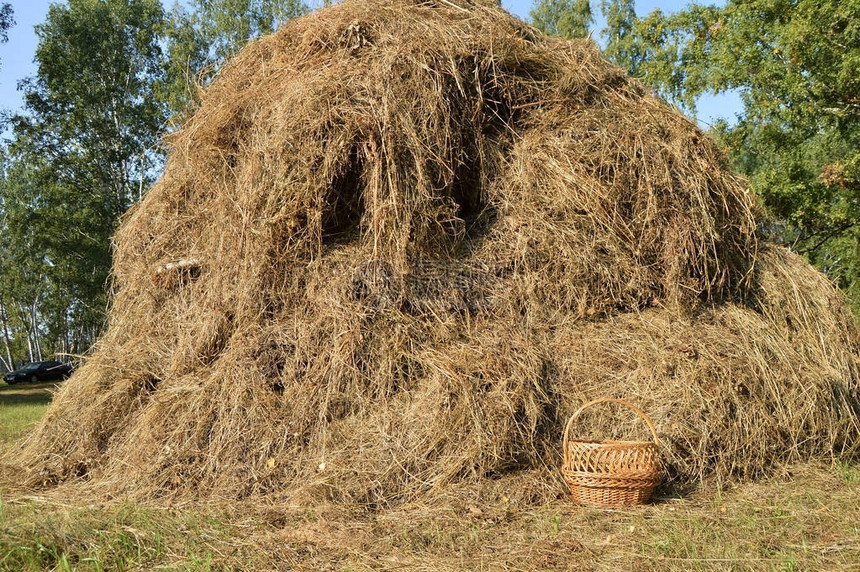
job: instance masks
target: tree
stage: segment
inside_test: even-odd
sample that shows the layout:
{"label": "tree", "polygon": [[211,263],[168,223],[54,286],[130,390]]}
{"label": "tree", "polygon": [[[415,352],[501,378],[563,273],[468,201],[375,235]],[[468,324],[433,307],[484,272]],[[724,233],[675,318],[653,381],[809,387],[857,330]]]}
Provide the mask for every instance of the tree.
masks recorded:
{"label": "tree", "polygon": [[190,0],[190,11],[175,3],[169,15],[166,33],[169,47],[167,100],[174,111],[181,112],[194,98],[196,87],[209,81],[228,57],[243,47],[248,41],[272,32],[289,20],[307,12],[309,8],[300,0]]}
{"label": "tree", "polygon": [[793,246],[835,279],[852,296],[855,308],[860,309],[860,88],[860,0],[729,0],[723,8],[693,5],[671,17],[656,12],[640,22],[639,31],[651,53],[641,68],[645,79],[680,104],[692,109],[696,97],[705,92],[740,91],[745,108],[736,125],[720,124],[714,130],[727,149],[734,166],[749,176],[771,219],[765,230],[774,238]]}
{"label": "tree", "polygon": [[537,0],[530,14],[534,26],[546,34],[560,36],[565,38],[586,37],[594,20],[589,0]]}
{"label": "tree", "polygon": [[250,40],[272,32],[287,21],[306,12],[307,6],[298,0],[192,0],[192,4],[195,8],[197,28],[209,55],[217,60],[222,60],[240,49]]}
{"label": "tree", "polygon": [[196,22],[200,17],[195,13],[189,13],[180,3],[175,3],[167,16],[165,35],[168,54],[166,65],[166,81],[162,96],[172,113],[179,116],[189,108],[191,103],[195,101],[198,87],[206,82],[214,72],[213,66],[209,65],[208,55],[209,49],[197,28]]}
{"label": "tree", "polygon": [[[12,354],[14,328],[8,308],[9,294],[6,282],[11,271],[11,253],[7,245],[9,234],[6,230],[7,224],[6,208],[4,202],[6,192],[0,192],[0,335],[3,345],[3,353],[0,357],[0,362],[6,370],[14,370],[16,364]],[[0,147],[0,191],[4,191],[7,187],[7,156],[4,148]]]}
{"label": "tree", "polygon": [[[636,17],[632,0],[602,0],[601,7],[607,23],[602,33],[607,57],[692,114],[699,96],[706,93],[739,92],[745,107],[734,126],[724,122],[715,126],[713,132],[728,151],[733,167],[747,175],[770,218],[762,229],[773,239],[788,244],[833,277],[851,295],[856,310],[860,311],[860,73],[860,0],[727,0],[723,7],[692,4],[678,13],[666,15],[658,9],[642,19]],[[571,7],[560,2],[540,2],[543,12],[533,14],[539,27],[551,33],[561,33],[558,24],[565,17],[577,17]]]}
{"label": "tree", "polygon": [[26,114],[14,118],[14,136],[2,195],[5,220],[5,246],[20,279],[7,276],[8,291],[29,317],[33,349],[40,349],[40,333],[50,334],[58,347],[87,346],[99,332],[105,316],[107,281],[111,264],[110,239],[121,215],[150,186],[163,159],[158,146],[159,133],[166,122],[167,107],[159,101],[159,87],[164,81],[164,63],[159,32],[164,26],[164,15],[159,0],[69,0],[68,4],[51,4],[46,21],[35,28],[39,42],[36,53],[37,75],[23,84]]}
{"label": "tree", "polygon": [[638,21],[635,11],[633,0],[601,0],[601,11],[606,20],[606,26],[600,33],[605,42],[604,55],[611,61],[627,70],[629,74],[635,76],[639,75],[639,67],[643,60],[642,46],[635,32]]}
{"label": "tree", "polygon": [[[40,361],[42,357],[42,304],[47,298],[50,285],[46,280],[46,270],[44,249],[37,231],[38,226],[34,211],[28,202],[34,195],[25,189],[31,183],[23,163],[12,163],[5,170],[0,189],[0,204],[3,214],[0,224],[0,250],[2,261],[0,268],[0,301],[2,305],[4,342],[6,346],[26,347],[27,361]],[[15,366],[10,350],[7,357],[10,369]]]}
{"label": "tree", "polygon": [[8,3],[0,4],[0,43],[4,43],[8,41],[8,30],[15,24],[12,6]]}
{"label": "tree", "polygon": [[[14,139],[0,156],[0,337],[4,362],[11,368],[15,354],[32,360],[57,351],[82,354],[96,338],[104,322],[111,258],[110,239],[122,214],[151,186],[164,161],[158,141],[172,114],[182,111],[194,97],[197,78],[208,79],[227,56],[251,38],[270,31],[307,8],[295,0],[194,0],[189,11],[178,3],[165,15],[160,0],[71,0],[51,5],[45,22],[37,27],[36,76],[23,82],[25,112],[13,118]],[[11,19],[11,11],[0,10],[0,34]]]}
{"label": "tree", "polygon": [[[8,40],[8,30],[15,24],[12,7],[9,3],[0,4],[0,44],[6,43]],[[0,131],[4,130],[7,120],[7,112],[4,110],[0,110]]]}

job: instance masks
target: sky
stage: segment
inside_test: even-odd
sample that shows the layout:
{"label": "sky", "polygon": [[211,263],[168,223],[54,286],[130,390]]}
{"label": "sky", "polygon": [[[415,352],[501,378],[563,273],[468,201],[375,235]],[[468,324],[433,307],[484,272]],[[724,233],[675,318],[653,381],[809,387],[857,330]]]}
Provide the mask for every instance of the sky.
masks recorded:
{"label": "sky", "polygon": [[[22,105],[21,92],[17,90],[18,83],[25,78],[35,75],[36,67],[33,62],[37,41],[33,27],[44,22],[50,4],[57,3],[57,0],[4,0],[10,2],[13,8],[16,24],[9,30],[9,41],[5,44],[0,45],[0,109],[18,111]],[[735,93],[717,96],[705,96],[698,103],[698,120],[706,126],[721,118],[731,121],[741,110],[741,101]],[[658,8],[667,13],[678,11],[688,4],[688,0],[637,0],[636,5],[637,15],[643,16]],[[502,5],[512,13],[524,20],[528,19],[534,0],[502,0]],[[166,8],[173,4],[170,0],[162,0]],[[724,4],[723,0],[711,2],[719,5]],[[602,24],[598,21],[595,26],[598,30]],[[594,0],[593,4],[595,11],[598,3]]]}

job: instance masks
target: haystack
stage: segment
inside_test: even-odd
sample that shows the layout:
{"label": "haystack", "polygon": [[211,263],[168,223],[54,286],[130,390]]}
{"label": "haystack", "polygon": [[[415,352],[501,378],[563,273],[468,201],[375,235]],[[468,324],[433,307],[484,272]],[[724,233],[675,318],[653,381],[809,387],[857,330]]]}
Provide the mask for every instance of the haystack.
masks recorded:
{"label": "haystack", "polygon": [[[860,431],[856,332],[842,299],[825,277],[787,250],[757,243],[754,199],[717,148],[692,122],[603,59],[592,42],[547,39],[494,4],[475,0],[352,0],[301,18],[241,51],[205,92],[197,112],[168,141],[172,152],[162,178],[128,214],[115,238],[115,293],[106,334],[84,366],[62,387],[48,413],[13,458],[34,487],[76,482],[103,495],[196,498],[273,494],[391,504],[452,485],[523,471],[559,488],[560,438],[565,417],[586,399],[605,396],[629,398],[651,414],[659,432],[670,477],[684,480],[709,475],[755,477],[789,461],[837,454],[856,446]],[[611,411],[584,420],[579,432],[634,431],[636,419],[621,423]]]}

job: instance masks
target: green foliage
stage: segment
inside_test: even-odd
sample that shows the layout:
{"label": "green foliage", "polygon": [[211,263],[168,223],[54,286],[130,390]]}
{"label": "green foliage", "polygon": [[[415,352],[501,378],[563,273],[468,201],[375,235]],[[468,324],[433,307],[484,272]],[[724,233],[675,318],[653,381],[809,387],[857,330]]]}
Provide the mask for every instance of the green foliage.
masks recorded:
{"label": "green foliage", "polygon": [[694,114],[696,101],[701,94],[710,91],[706,69],[709,48],[700,44],[697,39],[707,37],[711,32],[710,25],[719,9],[713,7],[690,4],[686,10],[676,14],[666,15],[658,9],[635,23],[635,32],[642,54],[642,60],[637,74],[644,82],[657,90],[666,98]]}
{"label": "green foliage", "polygon": [[[12,6],[8,3],[2,3],[0,6],[0,44],[6,43],[8,40],[8,30],[15,24]],[[5,126],[6,118],[6,113],[4,110],[0,110],[0,130]]]}
{"label": "green foliage", "polygon": [[0,4],[0,43],[4,43],[8,41],[8,30],[15,24],[12,6],[8,3]]}
{"label": "green foliage", "polygon": [[[308,10],[299,0],[195,0],[185,5],[178,3],[166,14],[160,0],[71,0],[51,5],[45,22],[37,26],[37,75],[22,82],[26,111],[12,118],[14,140],[0,154],[0,351],[4,365],[49,357],[50,353],[84,353],[96,338],[104,323],[111,261],[110,239],[123,213],[149,188],[162,168],[164,157],[159,141],[173,115],[185,111],[194,100],[196,87],[211,78],[224,59],[252,38],[270,32],[290,18]],[[13,19],[10,5],[0,4],[0,43]]]}
{"label": "green foliage", "polygon": [[[723,122],[712,131],[725,147],[733,167],[748,176],[769,217],[762,230],[772,238],[791,246],[830,275],[852,297],[856,309],[860,310],[860,0],[728,0],[723,8],[694,4],[669,16],[658,9],[641,19],[635,16],[633,0],[602,0],[601,9],[607,21],[602,33],[607,57],[692,114],[701,94],[734,91],[742,96],[745,108],[733,126]],[[532,14],[540,28],[550,33],[559,33],[558,22],[577,13],[561,3],[540,3],[546,11]]]}
{"label": "green foliage", "polygon": [[8,3],[0,4],[0,43],[4,43],[8,41],[8,30],[15,24],[12,6]]}
{"label": "green foliage", "polygon": [[[36,27],[38,75],[23,85],[27,114],[14,117],[14,135],[0,191],[4,217],[0,247],[5,251],[1,282],[7,299],[16,301],[22,324],[28,323],[31,347],[46,334],[53,351],[82,351],[91,344],[103,324],[106,302],[106,284],[111,262],[110,239],[121,215],[152,182],[163,157],[157,148],[159,130],[165,122],[166,107],[159,103],[157,88],[164,75],[159,31],[164,17],[159,0],[70,0],[67,5],[53,4],[44,23]],[[33,360],[42,352],[30,353]]]}
{"label": "green foliage", "polygon": [[203,84],[214,71],[212,66],[207,66],[207,51],[206,46],[194,24],[198,16],[188,12],[180,3],[175,3],[167,15],[164,32],[168,48],[168,56],[165,63],[166,81],[162,90],[161,97],[175,115],[185,111],[195,99],[197,92],[197,86]]}
{"label": "green foliage", "polygon": [[227,58],[240,49],[250,40],[272,32],[290,19],[308,12],[308,7],[300,0],[190,0],[190,11],[176,3],[171,10],[165,30],[165,35],[168,40],[169,56],[167,63],[168,83],[166,98],[172,110],[181,113],[194,98],[197,86],[207,83]]}
{"label": "green foliage", "polygon": [[532,25],[546,34],[560,36],[565,38],[586,37],[594,20],[589,0],[536,0],[534,7],[531,11]]}
{"label": "green foliage", "polygon": [[[0,224],[0,298],[6,311],[4,325],[7,333],[11,330],[11,339],[6,340],[16,351],[16,355],[27,355],[28,359],[34,360],[40,357],[34,346],[38,345],[37,338],[33,337],[32,327],[37,309],[49,298],[51,289],[45,274],[47,267],[40,237],[33,232],[37,223],[37,215],[29,209],[27,190],[32,187],[21,162],[6,166],[0,185],[0,204],[3,214]],[[9,358],[7,367],[13,367],[14,363]]]}
{"label": "green foliage", "polygon": [[640,65],[644,58],[643,50],[640,42],[635,34],[637,21],[633,0],[601,0],[601,11],[606,19],[606,26],[600,33],[605,42],[604,55],[613,62],[627,70],[629,74],[636,76]]}
{"label": "green foliage", "polygon": [[308,7],[298,0],[192,0],[196,15],[194,22],[208,54],[218,59],[223,59],[240,49],[250,40],[272,32],[288,20],[306,12]]}
{"label": "green foliage", "polygon": [[771,219],[765,229],[771,237],[793,246],[830,275],[850,294],[856,308],[860,309],[860,0],[731,0],[722,8],[692,5],[683,12],[668,17],[655,12],[639,24],[644,43],[651,47],[651,56],[642,67],[644,79],[683,106],[692,109],[696,98],[706,92],[740,91],[744,101],[744,111],[736,125],[718,124],[714,131],[726,147],[734,167],[749,176]]}

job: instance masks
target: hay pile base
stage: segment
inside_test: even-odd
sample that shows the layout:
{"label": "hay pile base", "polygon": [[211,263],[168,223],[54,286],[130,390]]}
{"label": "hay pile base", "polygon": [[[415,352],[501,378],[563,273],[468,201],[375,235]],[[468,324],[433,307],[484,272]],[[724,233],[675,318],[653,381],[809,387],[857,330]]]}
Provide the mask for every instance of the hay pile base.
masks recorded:
{"label": "hay pile base", "polygon": [[[757,246],[753,200],[713,144],[688,120],[604,60],[591,42],[546,39],[490,2],[355,0],[306,16],[244,49],[208,88],[195,115],[169,141],[172,151],[163,178],[126,217],[116,237],[115,294],[107,333],[90,359],[62,388],[48,414],[10,462],[27,470],[26,482],[40,487],[76,481],[104,495],[235,498],[264,492],[387,504],[427,493],[448,484],[559,465],[563,419],[585,399],[609,395],[630,399],[648,411],[658,427],[672,477],[685,480],[708,474],[755,476],[782,462],[843,451],[858,439],[857,338],[842,301],[824,277],[783,249]],[[596,417],[579,428],[588,432],[626,425]]]}

